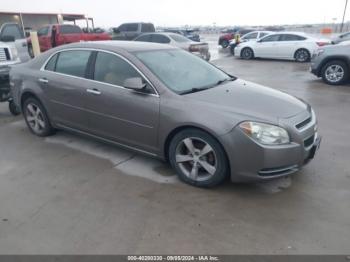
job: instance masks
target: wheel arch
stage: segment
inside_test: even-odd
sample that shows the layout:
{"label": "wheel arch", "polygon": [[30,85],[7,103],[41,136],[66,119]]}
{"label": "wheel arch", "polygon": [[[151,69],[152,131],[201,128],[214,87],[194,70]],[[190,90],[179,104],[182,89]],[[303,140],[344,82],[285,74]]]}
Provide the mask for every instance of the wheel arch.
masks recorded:
{"label": "wheel arch", "polygon": [[42,101],[41,100],[33,91],[28,90],[24,91],[21,95],[20,100],[20,105],[22,113],[23,111],[23,107],[25,100],[26,100],[31,97],[35,98],[36,99],[43,105]]}
{"label": "wheel arch", "polygon": [[215,136],[214,132],[211,131],[205,128],[200,127],[193,125],[182,125],[184,126],[179,126],[172,130],[166,137],[164,144],[163,152],[164,156],[164,158],[167,162],[169,159],[169,150],[170,144],[175,135],[184,130],[189,129],[195,129],[199,130],[208,134],[219,143],[219,144],[222,148],[224,152],[225,156],[227,160],[229,171],[230,169],[230,163],[228,155],[226,150],[222,142]]}
{"label": "wheel arch", "polygon": [[301,50],[306,50],[307,51],[309,55],[309,59],[311,59],[312,53],[310,49],[306,47],[298,47],[295,51],[293,56],[295,60],[297,52]]}
{"label": "wheel arch", "polygon": [[348,67],[349,70],[350,68],[350,59],[348,57],[340,55],[333,55],[335,56],[330,56],[325,58],[320,64],[318,68],[317,73],[318,77],[320,77],[322,72],[323,67],[328,63],[332,61],[341,61],[345,63]]}

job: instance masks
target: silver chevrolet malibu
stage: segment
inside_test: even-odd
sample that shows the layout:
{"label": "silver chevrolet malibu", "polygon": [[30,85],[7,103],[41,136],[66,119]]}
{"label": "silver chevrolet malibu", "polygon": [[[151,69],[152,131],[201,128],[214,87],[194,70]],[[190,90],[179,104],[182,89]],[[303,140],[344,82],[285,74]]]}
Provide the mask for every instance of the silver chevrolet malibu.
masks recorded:
{"label": "silver chevrolet malibu", "polygon": [[10,83],[14,100],[22,112],[29,129],[34,135],[45,136],[52,135],[55,129],[62,129],[91,137],[169,161],[181,180],[192,185],[202,187],[212,187],[224,181],[228,176],[235,182],[262,181],[292,174],[299,170],[314,157],[320,144],[315,113],[309,105],[299,99],[278,91],[236,78],[190,53],[168,45],[136,42],[111,42],[80,43],[63,46],[51,50],[25,64],[14,67],[10,73]]}

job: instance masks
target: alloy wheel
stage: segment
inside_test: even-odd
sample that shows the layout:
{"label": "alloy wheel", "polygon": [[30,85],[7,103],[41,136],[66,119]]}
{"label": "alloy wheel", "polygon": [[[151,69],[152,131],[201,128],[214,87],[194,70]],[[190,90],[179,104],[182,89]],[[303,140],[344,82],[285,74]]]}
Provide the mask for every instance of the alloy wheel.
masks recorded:
{"label": "alloy wheel", "polygon": [[328,81],[332,83],[336,83],[341,81],[343,78],[345,73],[344,68],[339,65],[331,65],[326,69],[325,74],[325,76]]}
{"label": "alloy wheel", "polygon": [[33,103],[29,103],[26,108],[26,119],[29,125],[33,131],[37,134],[38,134],[42,133],[45,129],[46,125],[44,120],[43,113],[38,106]]}
{"label": "alloy wheel", "polygon": [[296,60],[299,62],[306,62],[309,58],[309,53],[305,50],[299,50],[296,54]]}
{"label": "alloy wheel", "polygon": [[216,174],[217,166],[217,159],[216,154],[213,148],[206,142],[199,138],[191,137],[183,140],[179,143],[176,149],[176,163],[183,173],[190,179],[194,181],[205,181],[209,179]]}

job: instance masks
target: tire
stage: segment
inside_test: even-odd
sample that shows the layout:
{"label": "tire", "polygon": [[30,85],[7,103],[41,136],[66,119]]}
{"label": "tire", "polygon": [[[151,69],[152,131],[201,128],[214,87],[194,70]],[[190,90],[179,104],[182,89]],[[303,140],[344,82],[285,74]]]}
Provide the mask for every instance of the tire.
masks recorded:
{"label": "tire", "polygon": [[12,100],[11,102],[10,100],[9,105],[9,110],[13,116],[16,116],[20,114],[20,110],[19,109]]}
{"label": "tire", "polygon": [[226,179],[229,170],[227,157],[224,150],[217,140],[207,133],[197,129],[186,129],[176,134],[172,140],[169,147],[169,160],[172,166],[176,171],[180,179],[186,183],[197,187],[208,188],[216,186],[222,183]]}
{"label": "tire", "polygon": [[323,81],[328,84],[333,85],[340,85],[346,82],[349,78],[349,68],[345,62],[338,60],[334,60],[327,63],[322,67],[321,74]]}
{"label": "tire", "polygon": [[222,48],[224,48],[224,49],[228,47],[229,45],[229,41],[227,40],[223,40],[221,43]]}
{"label": "tire", "polygon": [[309,51],[306,49],[298,49],[295,53],[294,55],[295,61],[302,63],[310,61],[311,56]]}
{"label": "tire", "polygon": [[240,55],[242,59],[247,60],[253,59],[254,57],[254,52],[251,48],[247,47],[245,48],[243,48]]}
{"label": "tire", "polygon": [[23,106],[23,113],[25,121],[30,131],[34,134],[41,137],[45,137],[53,134],[55,132],[54,131],[53,127],[52,127],[45,109],[41,103],[37,99],[33,97],[30,97],[24,101]]}

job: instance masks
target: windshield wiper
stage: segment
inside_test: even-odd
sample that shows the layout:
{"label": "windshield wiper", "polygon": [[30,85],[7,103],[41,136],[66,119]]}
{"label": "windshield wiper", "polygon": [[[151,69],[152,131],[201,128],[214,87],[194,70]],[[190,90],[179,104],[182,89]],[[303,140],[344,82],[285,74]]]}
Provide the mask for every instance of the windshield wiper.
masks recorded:
{"label": "windshield wiper", "polygon": [[207,87],[203,88],[192,88],[192,89],[181,92],[180,95],[183,95],[193,93],[198,92],[209,89],[211,87]]}
{"label": "windshield wiper", "polygon": [[229,77],[231,78],[226,78],[222,80],[219,80],[216,84],[216,85],[220,85],[228,81],[233,81],[237,79],[233,77]]}

